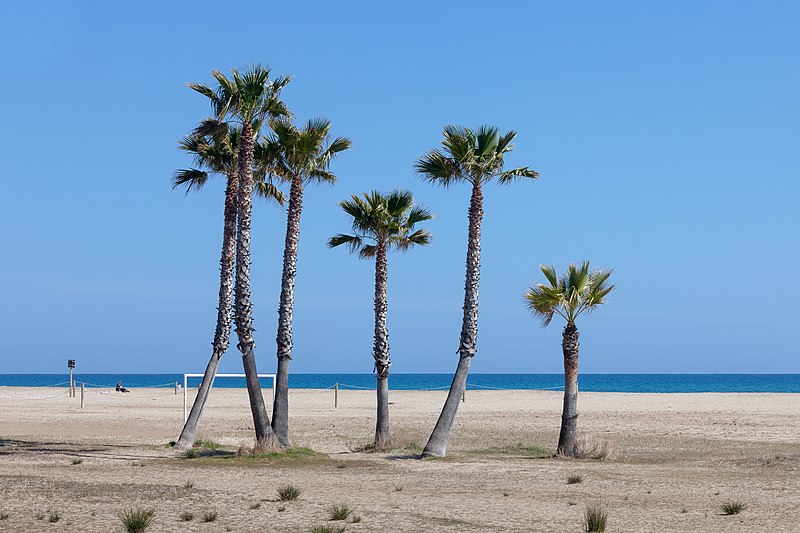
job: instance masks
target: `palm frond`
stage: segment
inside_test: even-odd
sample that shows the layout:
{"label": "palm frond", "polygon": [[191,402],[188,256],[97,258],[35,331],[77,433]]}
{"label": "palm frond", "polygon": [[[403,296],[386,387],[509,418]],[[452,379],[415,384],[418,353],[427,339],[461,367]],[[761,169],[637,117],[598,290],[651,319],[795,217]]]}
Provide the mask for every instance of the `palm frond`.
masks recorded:
{"label": "palm frond", "polygon": [[359,252],[359,257],[363,259],[372,258],[376,255],[378,246],[374,245],[363,245]]}
{"label": "palm frond", "polygon": [[461,168],[456,160],[448,157],[437,148],[419,158],[415,163],[414,168],[415,172],[428,181],[442,186],[447,187],[453,183],[464,179],[463,173]]}
{"label": "palm frond", "polygon": [[196,169],[179,169],[173,174],[172,185],[173,189],[183,186],[186,187],[186,194],[193,190],[200,190],[206,183],[209,177],[208,173],[204,171]]}
{"label": "palm frond", "polygon": [[350,253],[354,253],[360,250],[363,244],[362,238],[356,235],[336,234],[328,240],[328,247],[331,248],[337,247],[342,245],[346,245]]}
{"label": "palm frond", "polygon": [[274,201],[282,206],[285,204],[285,195],[271,180],[261,180],[254,182],[254,193],[258,196],[265,199]]}
{"label": "palm frond", "polygon": [[527,167],[520,167],[500,173],[498,176],[498,182],[501,184],[509,184],[519,178],[539,179],[539,173]]}

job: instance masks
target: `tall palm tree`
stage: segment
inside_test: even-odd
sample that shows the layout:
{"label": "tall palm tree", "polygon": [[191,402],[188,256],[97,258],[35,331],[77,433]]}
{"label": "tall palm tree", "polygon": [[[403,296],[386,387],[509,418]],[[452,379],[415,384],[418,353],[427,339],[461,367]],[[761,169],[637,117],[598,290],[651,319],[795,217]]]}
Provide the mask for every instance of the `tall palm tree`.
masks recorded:
{"label": "tall palm tree", "polygon": [[292,325],[297,257],[304,185],[310,182],[335,183],[336,177],[330,170],[330,163],[337,154],[351,147],[351,141],[345,137],[330,138],[331,123],[325,119],[311,119],[300,129],[287,119],[271,121],[272,133],[266,141],[264,148],[273,160],[269,170],[272,174],[291,184],[289,199],[282,275],[277,337],[277,367],[272,426],[275,435],[282,446],[290,446],[288,431],[288,366],[292,356]]}
{"label": "tall palm tree", "polygon": [[235,322],[247,385],[256,436],[256,442],[258,447],[272,447],[275,441],[258,379],[254,348],[250,286],[250,237],[252,206],[252,196],[254,187],[253,170],[255,146],[260,124],[271,118],[289,115],[288,109],[280,99],[280,93],[289,81],[289,77],[270,78],[271,70],[258,64],[242,70],[232,69],[230,78],[216,70],[211,72],[218,85],[213,89],[207,85],[191,83],[189,87],[210,99],[216,120],[208,127],[203,126],[197,130],[196,134],[207,134],[219,129],[219,123],[224,120],[241,125],[241,137],[238,150],[237,232],[236,241]]}
{"label": "tall palm tree", "polygon": [[540,265],[541,271],[547,280],[547,284],[538,283],[528,289],[524,295],[527,307],[542,320],[543,328],[548,325],[556,314],[564,318],[567,322],[562,334],[562,347],[564,360],[565,382],[561,427],[557,451],[557,455],[576,456],[578,410],[577,412],[579,336],[575,321],[582,313],[592,311],[606,303],[606,297],[616,286],[607,284],[612,270],[589,271],[589,262],[585,261],[580,266],[570,263],[565,273],[558,277],[555,269],[551,266]]}
{"label": "tall palm tree", "polygon": [[387,252],[393,248],[404,252],[415,245],[428,245],[432,239],[428,230],[414,228],[418,223],[432,219],[432,214],[424,208],[415,205],[410,191],[393,191],[388,195],[382,195],[375,190],[360,197],[353,194],[350,200],[341,201],[339,205],[352,219],[353,235],[337,234],[329,240],[328,246],[332,248],[346,244],[352,254],[358,252],[359,258],[375,258],[375,279],[374,308],[375,316],[373,354],[377,380],[377,417],[375,437],[375,449],[382,450],[390,444],[388,401],[388,380],[390,364],[389,341],[387,323],[387,277],[388,269]]}
{"label": "tall palm tree", "polygon": [[[225,135],[185,136],[179,143],[180,149],[192,155],[196,168],[183,169],[176,171],[173,177],[173,188],[184,187],[187,194],[192,190],[201,190],[211,176],[218,175],[226,179],[222,249],[220,264],[220,281],[216,324],[212,347],[212,354],[196,397],[176,445],[180,449],[190,449],[196,440],[198,425],[221,359],[228,348],[230,334],[235,255],[236,222],[238,182],[237,155],[241,132],[240,128],[231,125]],[[282,205],[284,201],[282,193],[270,181],[266,180],[263,171],[257,170],[258,185],[257,194],[273,199]],[[257,163],[261,158],[257,150],[255,157]]]}
{"label": "tall palm tree", "polygon": [[435,149],[421,157],[415,164],[415,169],[421,176],[429,181],[446,187],[458,182],[469,182],[472,187],[469,214],[468,245],[466,263],[466,275],[462,327],[458,351],[459,360],[447,398],[435,427],[423,451],[423,457],[445,455],[452,426],[457,412],[459,400],[465,388],[470,364],[476,351],[478,327],[478,291],[480,271],[480,236],[483,213],[483,198],[482,185],[494,179],[503,184],[510,183],[517,178],[538,178],[538,173],[526,166],[504,171],[504,157],[515,148],[511,143],[516,135],[515,130],[502,135],[496,127],[482,126],[476,130],[460,126],[448,125],[443,130],[442,149]]}

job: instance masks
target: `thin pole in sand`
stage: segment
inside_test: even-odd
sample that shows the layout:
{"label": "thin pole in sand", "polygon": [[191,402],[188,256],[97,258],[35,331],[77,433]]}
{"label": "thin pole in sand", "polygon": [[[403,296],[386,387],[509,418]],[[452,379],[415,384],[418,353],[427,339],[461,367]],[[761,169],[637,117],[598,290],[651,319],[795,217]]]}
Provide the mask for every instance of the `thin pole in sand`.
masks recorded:
{"label": "thin pole in sand", "polygon": [[338,407],[338,396],[339,386],[338,382],[337,382],[334,387],[334,407]]}
{"label": "thin pole in sand", "polygon": [[85,393],[84,388],[85,384],[83,382],[81,385],[81,389],[80,406],[82,410],[84,407],[84,395]]}
{"label": "thin pole in sand", "polygon": [[174,385],[174,392],[176,396],[178,393],[179,383],[176,381]]}
{"label": "thin pole in sand", "polygon": [[462,392],[462,403],[465,402],[466,392],[466,385],[465,388]]}

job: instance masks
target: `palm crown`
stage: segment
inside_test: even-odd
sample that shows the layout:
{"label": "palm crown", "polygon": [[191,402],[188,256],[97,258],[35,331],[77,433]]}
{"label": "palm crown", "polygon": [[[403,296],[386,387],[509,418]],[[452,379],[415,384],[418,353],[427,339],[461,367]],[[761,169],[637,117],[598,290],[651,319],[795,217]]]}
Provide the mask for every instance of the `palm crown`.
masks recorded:
{"label": "palm crown", "polygon": [[383,195],[376,191],[365,193],[361,196],[353,195],[350,200],[341,201],[339,205],[352,219],[353,235],[337,234],[330,239],[328,245],[331,248],[346,244],[352,254],[357,252],[361,258],[369,258],[375,256],[379,243],[403,251],[415,245],[428,245],[431,241],[431,234],[425,229],[414,229],[418,223],[432,219],[432,214],[425,208],[414,205],[412,193],[404,190],[396,190],[387,195]]}
{"label": "palm crown", "polygon": [[415,170],[428,180],[446,186],[458,181],[466,181],[478,186],[496,177],[501,184],[512,182],[516,178],[537,178],[539,174],[528,167],[520,167],[504,171],[504,156],[513,150],[514,146],[511,142],[516,135],[516,131],[510,131],[504,135],[500,135],[498,128],[491,126],[482,126],[476,130],[460,126],[447,125],[443,130],[442,149],[435,149],[421,157],[415,164]]}
{"label": "palm crown", "polygon": [[[258,64],[245,68],[243,72],[233,67],[230,79],[216,69],[211,73],[219,85],[215,90],[205,84],[189,83],[190,88],[209,98],[217,122],[229,117],[242,124],[248,123],[259,125],[269,118],[291,115],[287,107],[280,99],[280,91],[291,81],[291,77],[287,76],[270,79],[271,70],[267,67]],[[258,131],[258,127],[253,128]]]}
{"label": "palm crown", "polygon": [[[236,175],[239,143],[241,136],[241,128],[237,126],[209,120],[203,122],[199,128],[205,127],[211,131],[211,122],[216,122],[215,132],[204,135],[196,133],[183,137],[179,142],[179,148],[193,156],[195,166],[200,168],[178,169],[173,176],[173,188],[185,187],[187,194],[192,190],[200,190],[207,182],[211,173],[227,176]],[[255,192],[259,195],[277,202],[283,206],[285,196],[268,178],[266,171],[266,152],[260,145],[256,145],[254,154],[255,166],[254,178],[256,182]],[[228,128],[226,133],[222,128]]]}
{"label": "palm crown", "polygon": [[266,170],[271,174],[285,181],[290,181],[295,177],[322,182],[334,183],[337,177],[329,170],[331,161],[337,154],[350,148],[352,143],[348,138],[342,137],[330,138],[331,123],[326,119],[319,118],[309,120],[304,128],[297,128],[289,119],[274,119],[270,124],[272,132],[265,141],[259,144],[264,154],[263,160]]}
{"label": "palm crown", "polygon": [[547,280],[548,284],[538,283],[528,289],[524,295],[528,307],[535,315],[541,319],[545,327],[549,324],[555,314],[562,316],[570,324],[574,324],[576,318],[584,312],[589,312],[606,303],[606,296],[616,287],[608,283],[612,270],[603,270],[589,271],[589,261],[584,261],[580,266],[570,263],[566,271],[559,278],[554,267],[545,265],[539,265],[541,270]]}

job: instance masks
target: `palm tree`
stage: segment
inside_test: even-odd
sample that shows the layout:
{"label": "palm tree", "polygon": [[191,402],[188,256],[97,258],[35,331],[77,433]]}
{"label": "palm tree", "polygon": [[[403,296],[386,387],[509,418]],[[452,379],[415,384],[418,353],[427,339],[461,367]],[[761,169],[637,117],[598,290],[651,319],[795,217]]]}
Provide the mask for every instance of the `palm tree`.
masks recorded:
{"label": "palm tree", "polygon": [[565,386],[560,435],[556,454],[574,457],[576,453],[577,435],[577,413],[579,335],[575,322],[578,316],[585,312],[589,312],[606,303],[606,297],[616,286],[607,284],[612,270],[589,271],[589,262],[585,261],[580,266],[570,263],[565,273],[560,278],[552,266],[539,265],[548,284],[537,283],[524,294],[527,306],[541,320],[545,328],[556,314],[564,318],[567,322],[562,334],[562,347],[564,360]]}
{"label": "palm tree", "polygon": [[473,186],[469,210],[469,222],[465,290],[462,326],[458,351],[459,361],[447,398],[435,427],[423,452],[422,457],[445,455],[451,429],[457,412],[459,400],[465,388],[469,367],[476,350],[478,327],[478,292],[480,269],[480,236],[483,213],[483,200],[482,185],[494,179],[503,184],[510,183],[517,178],[538,178],[538,173],[525,166],[504,171],[504,158],[514,147],[511,143],[516,135],[515,130],[501,135],[496,127],[482,126],[476,130],[450,125],[443,129],[442,149],[435,149],[421,157],[415,164],[415,169],[421,176],[429,181],[446,187],[458,182],[468,182]]}
{"label": "palm tree", "polygon": [[[228,348],[230,335],[235,253],[235,245],[238,180],[237,155],[241,131],[239,127],[229,126],[226,134],[201,136],[195,135],[185,136],[179,143],[180,148],[193,156],[196,168],[183,169],[176,171],[173,177],[173,188],[184,187],[187,194],[192,190],[201,190],[211,175],[219,175],[226,178],[223,237],[220,264],[220,281],[216,324],[212,347],[212,354],[196,397],[176,445],[180,449],[190,449],[196,440],[198,425],[221,359]],[[272,183],[264,179],[264,173],[260,172],[257,193],[283,204],[283,195]],[[260,159],[257,151],[256,162]]]}
{"label": "palm tree", "polygon": [[258,65],[245,68],[242,73],[234,67],[230,78],[216,70],[211,72],[218,85],[215,89],[203,84],[189,84],[189,87],[209,98],[216,117],[215,121],[196,129],[196,134],[208,134],[219,130],[221,121],[226,119],[241,126],[241,137],[238,150],[237,232],[236,241],[235,319],[238,347],[241,352],[258,447],[272,447],[275,441],[264,402],[258,377],[254,349],[252,317],[252,306],[250,294],[250,235],[253,191],[254,187],[253,170],[255,146],[260,124],[271,118],[290,115],[280,96],[280,92],[290,80],[289,76],[270,79],[271,69]]}
{"label": "palm tree", "polygon": [[277,367],[272,426],[275,435],[282,446],[290,446],[288,431],[288,366],[292,356],[292,327],[295,279],[304,184],[311,182],[335,183],[336,177],[329,169],[332,159],[341,152],[351,147],[351,141],[345,137],[330,138],[331,123],[325,119],[310,119],[304,128],[298,128],[287,119],[271,121],[272,133],[265,142],[264,149],[271,159],[270,172],[277,177],[291,184],[288,209],[280,299],[277,338]]}
{"label": "palm tree", "polygon": [[375,319],[373,353],[377,378],[377,417],[375,437],[375,450],[385,449],[390,443],[388,400],[388,379],[390,362],[389,342],[387,324],[387,252],[393,248],[404,252],[414,245],[428,245],[432,238],[427,230],[414,228],[417,224],[432,218],[431,213],[422,207],[414,206],[413,197],[409,191],[394,191],[385,196],[375,191],[361,197],[353,195],[350,199],[338,203],[352,219],[353,235],[337,234],[330,239],[327,245],[331,248],[346,244],[351,253],[358,252],[360,258],[375,258],[375,282],[374,305]]}

